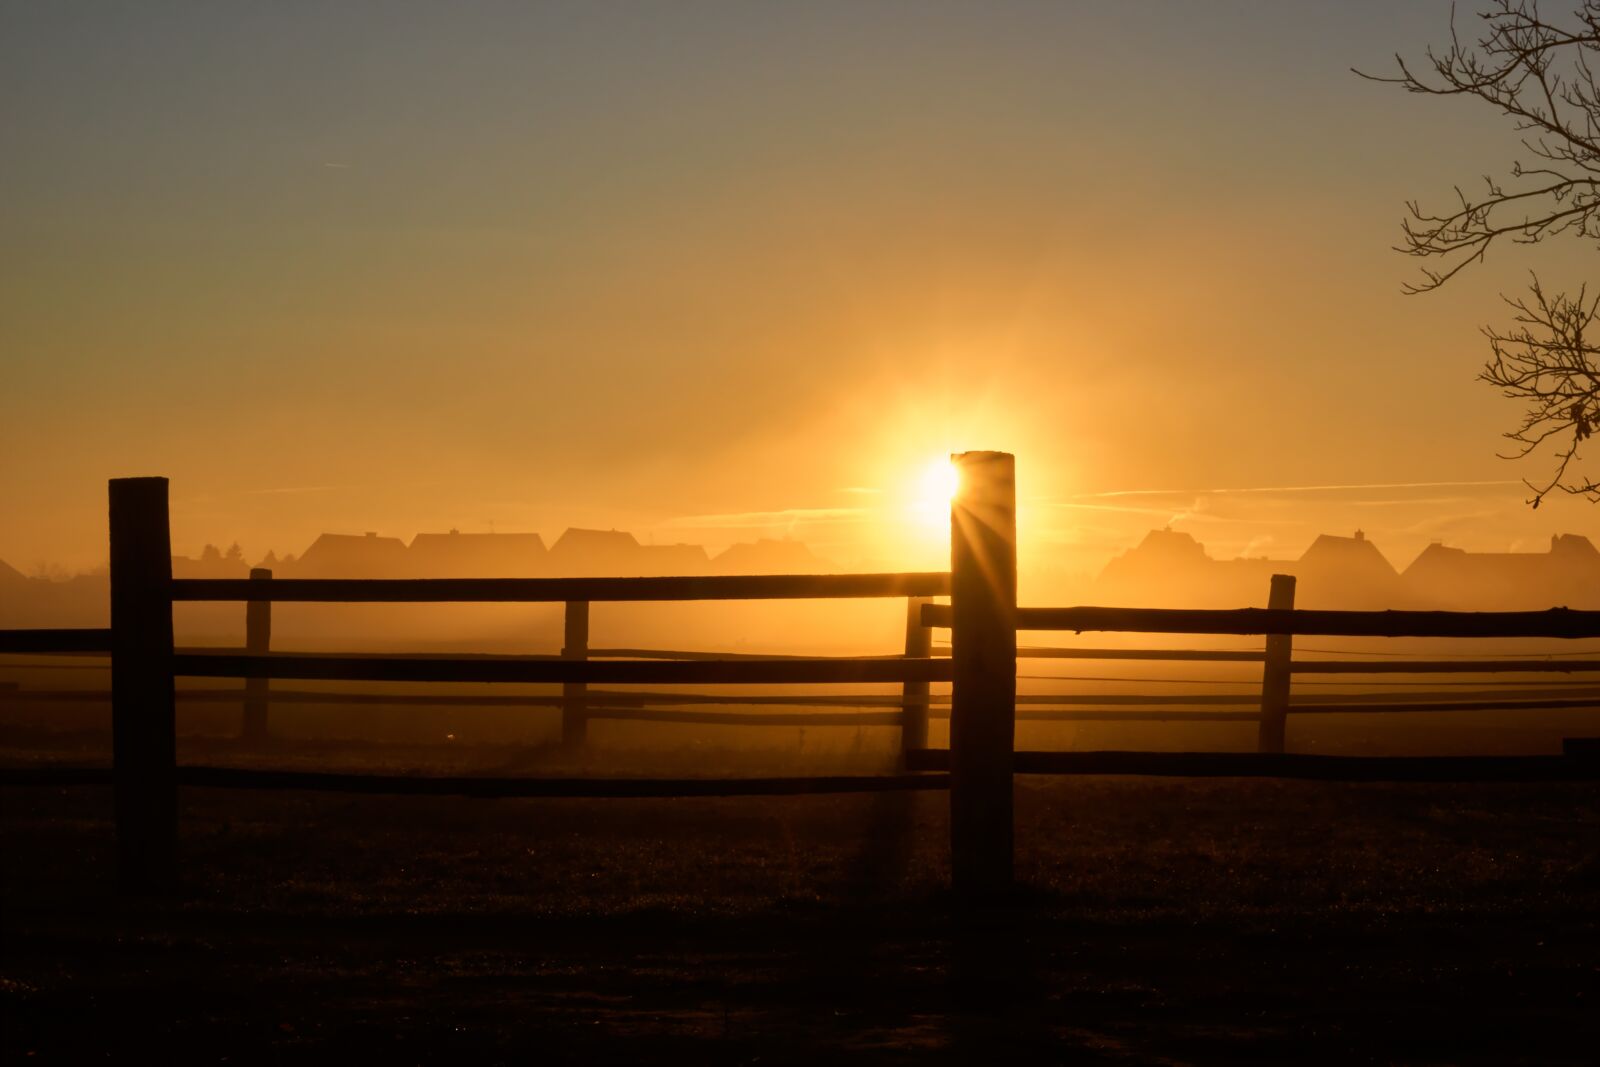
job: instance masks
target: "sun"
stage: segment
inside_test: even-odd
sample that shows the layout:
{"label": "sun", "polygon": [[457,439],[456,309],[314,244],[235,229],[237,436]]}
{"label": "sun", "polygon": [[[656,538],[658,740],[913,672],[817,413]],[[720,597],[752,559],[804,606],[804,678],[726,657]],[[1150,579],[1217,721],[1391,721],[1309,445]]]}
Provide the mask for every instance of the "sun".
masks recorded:
{"label": "sun", "polygon": [[930,462],[924,469],[921,476],[921,499],[942,510],[947,510],[959,487],[960,478],[958,470],[949,458],[939,458]]}
{"label": "sun", "polygon": [[926,464],[919,474],[912,495],[912,509],[918,521],[930,530],[945,530],[949,525],[951,503],[959,489],[959,473],[948,457],[940,457]]}

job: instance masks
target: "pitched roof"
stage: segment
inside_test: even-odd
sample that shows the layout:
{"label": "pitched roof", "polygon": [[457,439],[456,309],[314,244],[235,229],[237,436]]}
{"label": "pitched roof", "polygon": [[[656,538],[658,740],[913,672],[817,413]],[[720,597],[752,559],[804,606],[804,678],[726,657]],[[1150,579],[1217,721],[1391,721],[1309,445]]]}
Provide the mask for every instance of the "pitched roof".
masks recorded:
{"label": "pitched roof", "polygon": [[1325,534],[1319,535],[1301,556],[1299,562],[1304,566],[1315,568],[1345,568],[1393,577],[1397,574],[1396,570],[1371,541],[1367,540],[1360,530],[1353,537]]}
{"label": "pitched roof", "polygon": [[1534,610],[1556,606],[1580,608],[1600,607],[1600,553],[1586,537],[1574,534],[1553,536],[1550,549],[1544,552],[1471,552],[1437,543],[1431,544],[1407,567],[1401,579],[1412,595],[1453,607],[1476,607],[1491,606]]}
{"label": "pitched roof", "polygon": [[409,546],[411,550],[424,549],[428,550],[443,549],[451,551],[514,548],[526,551],[545,551],[544,543],[539,533],[508,533],[496,532],[462,533],[457,530],[452,530],[446,533],[417,533]]}
{"label": "pitched roof", "polygon": [[575,528],[567,528],[550,548],[552,553],[567,553],[597,551],[628,551],[640,547],[637,539],[630,533],[624,531]]}
{"label": "pitched roof", "polygon": [[752,543],[739,543],[730,546],[711,560],[715,572],[728,574],[801,573],[814,573],[825,569],[824,563],[802,542],[790,540],[762,539]]}
{"label": "pitched roof", "polygon": [[413,538],[408,551],[412,573],[425,577],[531,577],[543,572],[547,549],[538,533],[462,533],[452,530],[447,533],[419,533]]}
{"label": "pitched roof", "polygon": [[295,573],[300,576],[375,577],[389,577],[407,574],[407,556],[405,543],[396,537],[381,537],[370,531],[362,536],[324,533],[303,553],[295,567]]}

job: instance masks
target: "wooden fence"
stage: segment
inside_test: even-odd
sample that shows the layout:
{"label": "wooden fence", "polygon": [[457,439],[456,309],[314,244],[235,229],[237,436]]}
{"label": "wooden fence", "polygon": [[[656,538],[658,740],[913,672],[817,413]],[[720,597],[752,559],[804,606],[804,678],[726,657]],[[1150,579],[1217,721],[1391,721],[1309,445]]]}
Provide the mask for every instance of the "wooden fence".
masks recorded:
{"label": "wooden fence", "polygon": [[[949,788],[952,882],[968,898],[1001,893],[1012,881],[1012,781],[1014,773],[1271,774],[1318,778],[1449,780],[1460,778],[1592,777],[1593,758],[1394,758],[1312,757],[1283,754],[1287,714],[1373,710],[1371,705],[1290,702],[1294,674],[1597,669],[1593,659],[1531,665],[1523,661],[1295,661],[1291,644],[1298,635],[1401,637],[1600,637],[1600,612],[1566,611],[1491,613],[1310,611],[1293,609],[1294,579],[1275,575],[1267,609],[1215,610],[1017,607],[1014,460],[1008,453],[974,452],[955,457],[961,478],[951,515],[951,571],[934,573],[563,579],[275,579],[260,569],[244,580],[173,579],[166,479],[116,479],[110,483],[111,627],[99,631],[0,631],[0,652],[110,652],[114,789],[120,876],[132,891],[170,886],[176,877],[177,788],[179,784],[506,796],[664,796]],[[267,736],[269,702],[298,698],[267,690],[273,679],[559,683],[564,743],[581,745],[593,717],[628,713],[628,698],[706,699],[690,694],[625,694],[592,689],[591,685],[894,683],[901,691],[879,722],[901,725],[906,771],[895,775],[789,779],[574,779],[428,778],[177,767],[175,752],[175,680],[178,676],[243,678],[243,733],[254,740]],[[1015,722],[1021,717],[1071,717],[1016,693],[1018,657],[1262,661],[1259,708],[1207,718],[1257,721],[1259,753],[1051,753],[1015,751]],[[879,657],[756,656],[590,648],[588,618],[595,602],[841,598],[904,597],[908,604],[903,652]],[[272,652],[272,602],[464,603],[557,602],[565,604],[564,644],[558,656],[357,655]],[[1265,651],[1092,649],[1018,649],[1017,632],[1049,630],[1264,636]],[[177,649],[172,636],[174,602],[229,601],[246,603],[247,635],[243,650]],[[948,750],[926,749],[928,721],[942,701],[929,695],[934,682],[950,682]],[[1503,701],[1479,706],[1592,707],[1585,701]],[[933,628],[950,629],[950,657],[934,656]],[[94,780],[105,772],[66,770],[54,780]],[[4,781],[52,780],[48,773],[12,772]],[[725,697],[729,703],[779,703],[789,698]],[[684,712],[678,721],[715,721],[718,713]],[[528,705],[540,699],[517,695],[500,700]]]}

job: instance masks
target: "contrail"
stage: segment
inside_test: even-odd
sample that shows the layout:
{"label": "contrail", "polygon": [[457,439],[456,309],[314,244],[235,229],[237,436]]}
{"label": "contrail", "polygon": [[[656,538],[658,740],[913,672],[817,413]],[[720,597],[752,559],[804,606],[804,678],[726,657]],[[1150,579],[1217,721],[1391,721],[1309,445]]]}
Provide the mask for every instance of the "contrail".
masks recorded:
{"label": "contrail", "polygon": [[341,489],[354,488],[352,486],[328,485],[314,486],[277,487],[238,490],[238,495],[270,495],[327,492]]}
{"label": "contrail", "polygon": [[1266,493],[1289,493],[1327,491],[1339,491],[1504,486],[1520,486],[1521,482],[1513,480],[1485,480],[1481,481],[1437,481],[1402,483],[1375,483],[1194,489],[1148,489],[1109,491],[1096,493],[1075,494],[1071,499],[1093,499],[1138,496],[1245,494]]}
{"label": "contrail", "polygon": [[796,508],[779,510],[685,516],[669,520],[663,525],[674,527],[707,528],[776,525],[797,522],[845,522],[858,520],[870,513],[866,508]]}

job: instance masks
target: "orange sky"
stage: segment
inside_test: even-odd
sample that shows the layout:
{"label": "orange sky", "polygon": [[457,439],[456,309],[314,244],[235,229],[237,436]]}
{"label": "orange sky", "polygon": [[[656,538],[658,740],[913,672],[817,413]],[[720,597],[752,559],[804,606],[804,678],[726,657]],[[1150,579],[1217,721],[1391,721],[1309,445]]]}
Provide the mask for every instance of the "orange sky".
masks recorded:
{"label": "orange sky", "polygon": [[248,555],[301,550],[320,531],[624,527],[660,541],[796,536],[848,566],[936,566],[944,550],[936,526],[909,517],[917,479],[930,457],[972,447],[1018,452],[1025,576],[1090,572],[1153,525],[1187,528],[1219,554],[1297,555],[1317,531],[1362,528],[1401,566],[1432,539],[1478,549],[1537,548],[1555,531],[1600,533],[1595,506],[1555,498],[1531,514],[1514,479],[1544,472],[1495,459],[1517,409],[1472,380],[1486,350],[1478,331],[1533,265],[1557,288],[1594,275],[1592,247],[1501,250],[1436,295],[1400,296],[1412,265],[1390,250],[1407,197],[1435,201],[1511,156],[1501,122],[1462,102],[1412,98],[1347,73],[1442,39],[1449,3],[1372,4],[1190,5],[919,5],[456,7],[278,5],[246,14],[153,4],[117,9],[23,4],[0,15],[0,490],[0,557],[25,570],[103,562],[105,478],[150,473],[172,478],[176,549],[238,539]]}

